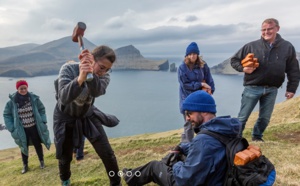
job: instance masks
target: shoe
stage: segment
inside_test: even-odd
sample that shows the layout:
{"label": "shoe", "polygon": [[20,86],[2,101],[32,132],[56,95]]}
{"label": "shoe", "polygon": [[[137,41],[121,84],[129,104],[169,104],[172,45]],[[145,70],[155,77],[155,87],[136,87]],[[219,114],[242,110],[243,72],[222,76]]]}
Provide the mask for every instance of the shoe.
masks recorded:
{"label": "shoe", "polygon": [[62,181],[62,186],[71,186],[69,178],[68,180]]}
{"label": "shoe", "polygon": [[82,162],[84,158],[79,158],[81,159],[76,159],[76,163],[81,163]]}
{"label": "shoe", "polygon": [[22,171],[20,172],[23,174],[27,172],[28,170],[28,164],[25,164],[23,167]]}
{"label": "shoe", "polygon": [[252,141],[257,142],[263,142],[265,141],[261,138],[257,137],[252,137]]}
{"label": "shoe", "polygon": [[40,161],[40,168],[42,169],[46,168],[45,167],[44,161]]}

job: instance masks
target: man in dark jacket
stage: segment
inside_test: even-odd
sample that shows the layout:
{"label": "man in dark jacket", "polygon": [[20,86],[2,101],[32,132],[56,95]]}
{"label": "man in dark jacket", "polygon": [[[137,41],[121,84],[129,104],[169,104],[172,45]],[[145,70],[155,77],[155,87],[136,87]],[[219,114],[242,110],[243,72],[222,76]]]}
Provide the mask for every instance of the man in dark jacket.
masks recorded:
{"label": "man in dark jacket", "polygon": [[[231,59],[231,64],[234,69],[240,72],[244,72],[244,90],[242,95],[241,106],[238,117],[244,129],[247,121],[251,113],[258,102],[260,106],[259,111],[259,116],[254,126],[252,133],[252,141],[262,141],[263,133],[269,123],[273,110],[277,94],[277,89],[282,86],[285,79],[285,74],[287,75],[288,81],[285,95],[287,99],[292,99],[298,87],[300,76],[298,60],[296,58],[296,53],[292,44],[284,39],[277,33],[280,28],[278,21],[274,17],[263,21],[261,28],[261,39],[249,43],[242,47]],[[252,65],[249,59],[251,55],[255,58],[259,65]],[[240,135],[242,135],[242,130]]]}
{"label": "man in dark jacket", "polygon": [[[163,161],[152,161],[145,165],[134,169],[123,169],[124,179],[129,186],[138,186],[146,184],[150,182],[154,182],[162,186],[212,186],[222,186],[225,179],[226,170],[227,166],[226,161],[226,150],[224,145],[216,139],[206,134],[200,134],[198,133],[190,143],[181,143],[173,153],[180,153],[185,155],[186,159],[183,161],[179,161],[170,167]],[[194,128],[201,130],[207,130],[223,134],[230,137],[236,137],[241,129],[241,125],[238,119],[227,116],[225,117],[215,117],[216,109],[215,101],[206,91],[198,90],[187,97],[183,103],[183,109],[186,115],[186,120],[191,122]]]}
{"label": "man in dark jacket", "polygon": [[[106,46],[98,46],[91,53],[87,50],[82,51],[79,57],[81,63],[73,62],[64,64],[60,70],[58,79],[55,83],[57,92],[56,96],[57,102],[54,111],[54,132],[56,151],[56,157],[59,161],[59,172],[62,185],[70,185],[70,179],[71,175],[70,164],[72,160],[73,147],[80,148],[82,144],[83,135],[90,141],[99,157],[101,158],[110,181],[111,186],[121,186],[121,179],[117,174],[119,170],[115,155],[110,145],[102,124],[109,126],[113,126],[118,123],[118,120],[111,115],[106,115],[98,110],[93,104],[95,100],[95,98],[105,94],[108,85],[110,80],[109,72],[116,58],[114,51],[110,48]],[[87,74],[92,73],[92,80],[87,79]],[[113,123],[106,123],[115,120],[117,120]]]}

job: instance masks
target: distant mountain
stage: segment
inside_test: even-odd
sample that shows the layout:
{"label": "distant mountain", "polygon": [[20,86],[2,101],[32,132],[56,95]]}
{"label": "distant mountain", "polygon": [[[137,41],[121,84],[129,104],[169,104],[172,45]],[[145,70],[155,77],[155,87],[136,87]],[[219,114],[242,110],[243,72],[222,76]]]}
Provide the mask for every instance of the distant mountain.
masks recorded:
{"label": "distant mountain", "polygon": [[[71,60],[78,61],[78,55],[80,51],[78,43],[73,42],[70,36],[69,36],[40,45],[34,44],[30,44],[4,48],[0,48],[0,76],[5,77],[25,77],[49,75],[58,74],[60,67],[66,62]],[[114,65],[113,69],[118,70],[168,70],[169,66],[168,60],[156,61],[145,59],[135,47],[131,45],[114,50],[117,56],[117,60]],[[91,51],[97,46],[83,37],[84,47]]]}
{"label": "distant mountain", "polygon": [[18,55],[21,55],[25,53],[38,46],[40,45],[31,43],[29,44],[25,44],[11,47],[1,48],[0,49],[0,59],[3,60],[10,57]]}
{"label": "distant mountain", "polygon": [[116,49],[115,51],[117,56],[117,59],[113,66],[113,69],[122,70],[168,70],[169,68],[169,64],[168,60],[158,60],[160,61],[154,60],[150,60],[145,58],[141,55],[139,50],[137,50],[134,46],[130,45]]}
{"label": "distant mountain", "polygon": [[[243,74],[242,72],[238,72],[234,69],[231,66],[230,62],[230,58],[226,60],[221,63],[210,68],[211,73],[216,74],[226,74],[230,75],[237,74]],[[297,58],[300,63],[300,52],[296,52]]]}

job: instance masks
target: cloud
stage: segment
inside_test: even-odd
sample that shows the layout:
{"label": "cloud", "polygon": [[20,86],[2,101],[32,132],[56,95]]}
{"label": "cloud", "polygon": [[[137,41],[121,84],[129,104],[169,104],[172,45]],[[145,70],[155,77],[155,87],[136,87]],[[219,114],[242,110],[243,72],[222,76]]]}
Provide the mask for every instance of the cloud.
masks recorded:
{"label": "cloud", "polygon": [[185,19],[186,22],[193,22],[198,20],[198,17],[193,15],[189,15],[191,16],[187,16]]}
{"label": "cloud", "polygon": [[88,26],[84,36],[95,44],[106,44],[115,48],[133,44],[145,55],[175,55],[182,56],[187,45],[193,41],[198,43],[204,53],[232,53],[245,44],[260,37],[260,25],[263,20],[270,17],[274,17],[278,19],[281,25],[280,34],[295,45],[296,50],[300,51],[300,40],[298,32],[300,25],[298,18],[300,14],[297,8],[300,4],[299,0],[291,0],[283,5],[281,0],[257,0],[249,1],[227,0],[206,0],[202,1],[194,0],[183,1],[179,0],[167,0],[155,3],[151,0],[145,0],[141,1],[135,0],[120,1],[114,0],[92,0],[88,1],[70,0],[61,1],[57,0],[26,0],[22,1],[12,0],[1,0],[0,5],[0,22],[1,30],[0,47],[4,47],[28,43],[43,44],[72,34],[73,29],[78,21],[83,21]]}

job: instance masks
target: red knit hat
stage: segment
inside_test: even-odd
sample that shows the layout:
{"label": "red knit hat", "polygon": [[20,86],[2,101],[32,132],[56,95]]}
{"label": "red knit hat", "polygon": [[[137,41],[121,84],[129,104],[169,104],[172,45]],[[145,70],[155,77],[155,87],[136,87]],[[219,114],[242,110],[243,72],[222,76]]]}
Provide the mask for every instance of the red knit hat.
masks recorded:
{"label": "red knit hat", "polygon": [[16,89],[17,89],[22,85],[26,85],[28,88],[28,82],[27,84],[26,80],[18,80],[16,83]]}

